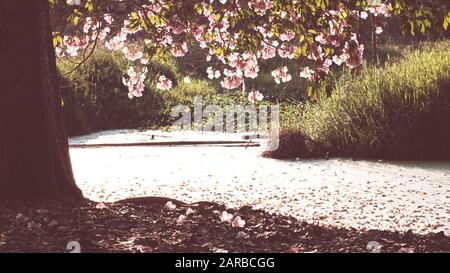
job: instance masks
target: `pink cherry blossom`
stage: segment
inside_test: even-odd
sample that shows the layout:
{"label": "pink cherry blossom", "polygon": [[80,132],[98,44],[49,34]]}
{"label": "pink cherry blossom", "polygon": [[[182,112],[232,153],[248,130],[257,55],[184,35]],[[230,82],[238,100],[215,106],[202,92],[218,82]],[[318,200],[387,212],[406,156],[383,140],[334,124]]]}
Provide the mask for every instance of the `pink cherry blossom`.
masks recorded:
{"label": "pink cherry blossom", "polygon": [[258,76],[259,70],[258,61],[256,55],[252,53],[245,53],[240,57],[236,57],[236,59],[230,61],[230,66],[236,69],[237,72],[241,74],[243,72],[245,77],[251,78],[255,78]]}
{"label": "pink cherry blossom", "polygon": [[103,17],[105,21],[109,24],[112,24],[114,21],[113,17],[109,14],[105,14]]}
{"label": "pink cherry blossom", "polygon": [[318,34],[320,35],[316,36],[315,41],[321,43],[319,44],[326,45],[328,43],[327,39],[326,39],[324,34],[320,33],[322,34]]}
{"label": "pink cherry blossom", "polygon": [[245,77],[254,79],[255,78],[258,76],[259,70],[259,66],[257,65],[253,66],[249,66],[245,69],[244,74]]}
{"label": "pink cherry blossom", "polygon": [[364,46],[363,44],[359,44],[357,38],[356,40],[356,35],[353,35],[352,39],[350,42],[346,42],[344,48],[343,53],[340,58],[344,61],[349,68],[354,69],[360,67],[363,61]]}
{"label": "pink cherry blossom", "polygon": [[274,58],[276,55],[277,48],[278,44],[279,43],[275,41],[270,44],[263,43],[263,48],[260,52],[262,58],[265,60],[272,58]]}
{"label": "pink cherry blossom", "polygon": [[327,59],[324,60],[322,64],[323,69],[324,68],[328,68],[327,69],[331,66],[333,62],[332,59],[327,58]]}
{"label": "pink cherry blossom", "polygon": [[98,25],[94,26],[94,22],[92,18],[91,17],[87,17],[85,20],[85,23],[83,27],[83,32],[88,34],[91,29],[95,29]]}
{"label": "pink cherry blossom", "polygon": [[[210,22],[210,25],[211,29],[215,29],[222,33],[227,31],[230,26],[229,22],[226,18],[222,18],[218,21],[216,21],[216,17],[212,15],[211,14],[208,18]],[[217,38],[220,39],[225,37],[219,35]]]}
{"label": "pink cherry blossom", "polygon": [[146,78],[147,69],[145,68],[138,74],[136,71],[134,66],[130,66],[128,69],[127,73],[128,75],[128,79],[124,77],[122,80],[124,85],[128,87],[129,93],[128,95],[131,100],[134,97],[141,97],[145,87],[144,82]]}
{"label": "pink cherry blossom", "polygon": [[128,20],[124,20],[124,25],[121,29],[121,37],[122,35],[123,39],[126,39],[128,35],[133,34],[135,34],[143,29],[139,27],[135,29],[131,28],[130,23]]}
{"label": "pink cherry blossom", "polygon": [[168,90],[172,88],[172,82],[169,78],[168,80],[163,74],[162,76],[160,76],[158,81],[157,85],[156,85],[158,89],[164,90]]}
{"label": "pink cherry blossom", "polygon": [[127,59],[131,61],[135,61],[142,58],[143,57],[143,53],[135,48],[131,48],[125,47],[122,50],[122,51]]}
{"label": "pink cherry blossom", "polygon": [[279,84],[282,82],[284,83],[289,81],[293,78],[292,77],[288,72],[288,68],[285,66],[283,67],[277,68],[276,70],[272,71],[272,75],[274,78],[276,83]]}
{"label": "pink cherry blossom", "polygon": [[242,84],[243,80],[242,73],[241,73],[238,71],[233,71],[226,69],[225,68],[224,73],[225,77],[221,83],[221,85],[223,88],[230,89],[234,89],[238,87]]}
{"label": "pink cherry blossom", "polygon": [[98,38],[101,41],[105,40],[110,31],[110,29],[109,27],[105,27],[99,31],[98,30],[94,31],[93,35],[92,36],[92,40],[94,40]]}
{"label": "pink cherry blossom", "polygon": [[288,30],[287,32],[280,35],[280,39],[283,41],[287,41],[288,42],[294,39],[295,38],[295,34],[292,30]]}
{"label": "pink cherry blossom", "polygon": [[208,67],[206,73],[207,71],[208,77],[209,79],[213,79],[218,78],[221,76],[221,72],[219,70],[215,70],[211,67]]}
{"label": "pink cherry blossom", "polygon": [[173,40],[172,36],[168,35],[164,35],[160,40],[159,38],[159,42],[162,44],[168,45],[172,45],[173,44]]}
{"label": "pink cherry blossom", "polygon": [[307,78],[305,79],[312,80],[314,73],[314,72],[311,68],[307,67],[305,67],[305,69],[304,67],[300,73],[300,77]]}
{"label": "pink cherry blossom", "polygon": [[64,56],[64,54],[63,49],[59,46],[58,45],[55,49],[55,53],[58,58],[60,58]]}
{"label": "pink cherry blossom", "polygon": [[246,69],[247,63],[243,57],[239,54],[237,53],[233,53],[235,54],[231,54],[225,58],[228,60],[228,63],[231,67],[236,69],[237,71],[241,72]]}
{"label": "pink cherry blossom", "polygon": [[137,73],[135,70],[134,66],[130,66],[127,71],[127,75],[131,78],[136,78],[138,74]]}
{"label": "pink cherry blossom", "polygon": [[290,13],[291,20],[295,22],[299,20],[301,17],[302,16],[298,13],[297,12],[295,9],[292,9]]}
{"label": "pink cherry blossom", "polygon": [[360,16],[360,18],[364,19],[364,20],[368,18],[368,13],[365,11],[361,11]]}
{"label": "pink cherry blossom", "polygon": [[261,15],[264,15],[267,11],[268,10],[274,6],[270,0],[250,0],[248,4],[250,8],[254,10],[257,13]]}
{"label": "pink cherry blossom", "polygon": [[295,53],[297,49],[295,46],[284,43],[283,43],[279,49],[278,48],[278,53],[281,58],[293,59],[295,57]]}
{"label": "pink cherry blossom", "polygon": [[334,63],[339,66],[342,65],[343,61],[339,56],[335,55],[334,55],[332,60],[333,60]]}
{"label": "pink cherry blossom", "polygon": [[196,39],[196,40],[200,42],[200,40],[204,37],[202,37],[204,32],[204,28],[203,26],[193,25],[190,27],[190,31],[192,34]]}
{"label": "pink cherry blossom", "polygon": [[255,90],[250,92],[249,92],[248,96],[248,100],[253,104],[257,103],[255,102],[258,101],[262,101],[264,98],[263,93],[262,95],[259,91]]}
{"label": "pink cherry blossom", "polygon": [[384,30],[380,27],[376,27],[375,32],[377,34],[381,34],[383,31]]}
{"label": "pink cherry blossom", "polygon": [[89,44],[89,37],[86,36],[82,38],[77,37],[65,36],[63,40],[63,44],[66,48],[66,52],[71,56],[76,56],[80,50],[82,50],[86,48]]}
{"label": "pink cherry blossom", "polygon": [[116,50],[120,49],[124,47],[124,41],[121,36],[114,36],[113,38],[105,43],[105,45],[108,49],[112,50]]}
{"label": "pink cherry blossom", "polygon": [[234,89],[238,87],[242,84],[243,80],[242,76],[236,74],[234,75],[233,75],[225,77],[221,83],[222,88],[231,89],[229,90]]}

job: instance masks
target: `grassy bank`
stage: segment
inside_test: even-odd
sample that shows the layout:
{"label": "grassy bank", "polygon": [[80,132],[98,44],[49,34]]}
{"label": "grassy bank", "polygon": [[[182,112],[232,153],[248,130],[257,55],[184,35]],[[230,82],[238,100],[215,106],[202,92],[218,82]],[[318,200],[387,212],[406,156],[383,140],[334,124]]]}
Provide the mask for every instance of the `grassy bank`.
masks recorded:
{"label": "grassy bank", "polygon": [[[449,158],[450,120],[450,41],[436,43],[419,43],[406,49],[394,43],[381,46],[379,52],[381,67],[366,66],[359,77],[355,79],[347,71],[336,71],[336,83],[331,83],[332,96],[315,103],[302,102],[305,95],[306,84],[296,76],[297,81],[281,86],[274,86],[273,79],[263,72],[270,69],[270,64],[263,64],[262,75],[257,81],[248,83],[248,88],[256,87],[266,95],[267,103],[281,102],[282,118],[281,145],[279,150],[266,155],[279,158],[303,158],[331,156],[377,158]],[[63,75],[61,80],[64,105],[63,109],[68,135],[78,135],[106,129],[143,128],[164,128],[175,120],[170,116],[173,105],[183,104],[192,107],[195,95],[203,96],[203,105],[216,104],[223,107],[232,104],[248,104],[246,96],[239,91],[225,92],[217,82],[211,82],[198,71],[190,70],[186,64],[192,63],[194,57],[166,62],[155,60],[151,62],[145,90],[143,97],[130,100],[127,96],[128,90],[122,85],[122,77],[128,66],[121,53],[99,50],[74,73],[67,74],[75,65],[63,59],[58,61],[58,67]],[[160,73],[168,76],[174,82],[174,88],[168,91],[157,90],[154,81]],[[191,80],[188,84],[182,80],[189,75]]]}
{"label": "grassy bank", "polygon": [[283,118],[280,150],[266,155],[281,158],[299,157],[304,158],[329,156],[398,159],[435,159],[450,158],[450,42],[447,41],[420,47],[398,62],[390,62],[379,68],[368,67],[364,68],[361,76],[356,79],[344,74],[334,86],[333,96],[315,103],[302,104]]}

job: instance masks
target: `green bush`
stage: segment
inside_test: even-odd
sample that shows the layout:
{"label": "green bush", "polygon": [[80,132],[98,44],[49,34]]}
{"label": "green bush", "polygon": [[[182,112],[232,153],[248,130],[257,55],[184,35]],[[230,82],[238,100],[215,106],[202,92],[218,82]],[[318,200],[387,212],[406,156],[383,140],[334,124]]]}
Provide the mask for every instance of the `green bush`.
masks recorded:
{"label": "green bush", "polygon": [[[143,128],[162,128],[171,124],[175,120],[171,116],[171,108],[181,103],[193,108],[195,96],[202,96],[204,105],[214,103],[223,106],[230,103],[248,103],[246,97],[239,92],[216,94],[217,87],[210,81],[190,77],[190,83],[183,82],[184,76],[179,73],[177,65],[173,62],[162,62],[157,59],[152,61],[148,66],[149,70],[143,97],[128,99],[128,91],[122,82],[122,77],[127,69],[128,63],[120,53],[103,50],[97,50],[80,68],[70,74],[76,64],[66,59],[58,59],[58,67],[62,75],[61,80],[63,104],[63,113],[66,125],[66,129],[69,135],[79,135],[101,130],[114,129]],[[174,87],[170,90],[164,91],[156,89],[156,80],[159,74],[164,74],[173,81]]]}
{"label": "green bush", "polygon": [[[400,61],[388,64],[381,68],[366,67],[359,78],[353,79],[348,74],[341,77],[334,88],[333,95],[316,103],[306,103],[296,116],[284,117],[282,122],[281,145],[279,150],[267,155],[277,157],[316,157],[331,156],[400,159],[425,158],[437,159],[450,157],[450,41],[444,41],[416,50]],[[296,150],[294,156],[292,150]]]}
{"label": "green bush", "polygon": [[[127,68],[127,63],[120,53],[99,50],[78,69],[72,73],[66,74],[76,65],[66,60],[62,59],[58,61],[58,67],[62,75],[62,96],[64,105],[63,110],[66,126],[69,135],[78,135],[100,130],[126,128],[153,127],[163,125],[168,122],[165,114],[168,107],[168,102],[163,91],[158,90],[154,87],[155,83],[150,80],[146,82],[146,87],[143,97],[138,99],[128,99],[128,89],[122,84],[122,78]],[[163,73],[176,82],[178,76],[174,67],[169,64],[162,64],[158,62],[154,62],[149,65],[149,79],[154,79],[158,73]]]}

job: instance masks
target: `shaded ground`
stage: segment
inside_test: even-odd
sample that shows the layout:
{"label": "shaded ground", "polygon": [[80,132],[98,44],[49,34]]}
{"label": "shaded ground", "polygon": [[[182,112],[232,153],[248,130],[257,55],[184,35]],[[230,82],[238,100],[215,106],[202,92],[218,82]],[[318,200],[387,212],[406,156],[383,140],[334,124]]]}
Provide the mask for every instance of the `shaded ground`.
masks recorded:
{"label": "shaded ground", "polygon": [[167,206],[167,200],[162,198],[145,198],[127,203],[108,204],[88,202],[80,206],[57,202],[50,202],[38,204],[27,204],[16,202],[0,204],[0,252],[68,252],[65,247],[69,241],[79,241],[82,252],[302,252],[368,252],[367,246],[370,241],[377,241],[381,246],[381,252],[450,252],[450,238],[441,233],[424,235],[418,235],[411,232],[402,233],[373,230],[363,232],[353,229],[326,228],[300,221],[295,218],[270,214],[260,210],[254,210],[249,207],[243,207],[237,210],[227,209],[228,213],[233,214],[234,220],[238,215],[246,223],[240,222],[241,227],[234,227],[221,216],[226,209],[223,205],[205,202],[189,205],[173,200],[176,207]]}

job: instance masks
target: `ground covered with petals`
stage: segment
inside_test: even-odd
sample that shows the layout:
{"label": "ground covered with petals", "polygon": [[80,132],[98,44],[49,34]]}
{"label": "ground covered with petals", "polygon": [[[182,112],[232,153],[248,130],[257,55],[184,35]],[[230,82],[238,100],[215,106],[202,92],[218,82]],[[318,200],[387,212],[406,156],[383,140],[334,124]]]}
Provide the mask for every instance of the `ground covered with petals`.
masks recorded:
{"label": "ground covered with petals", "polygon": [[207,202],[202,202],[189,205],[178,201],[159,197],[131,199],[125,202],[111,203],[102,203],[86,202],[80,205],[56,201],[44,203],[24,203],[18,202],[0,203],[0,252],[69,252],[66,245],[72,241],[80,242],[81,252],[296,252],[368,252],[367,246],[371,241],[379,242],[381,252],[450,252],[450,237],[445,236],[443,232],[420,235],[409,232],[396,232],[373,230],[364,231],[331,227],[325,227],[297,220],[292,217],[281,216],[246,207],[238,209],[228,209],[223,205]]}

